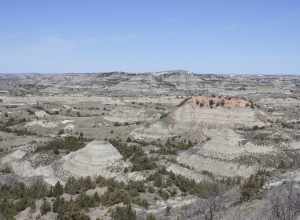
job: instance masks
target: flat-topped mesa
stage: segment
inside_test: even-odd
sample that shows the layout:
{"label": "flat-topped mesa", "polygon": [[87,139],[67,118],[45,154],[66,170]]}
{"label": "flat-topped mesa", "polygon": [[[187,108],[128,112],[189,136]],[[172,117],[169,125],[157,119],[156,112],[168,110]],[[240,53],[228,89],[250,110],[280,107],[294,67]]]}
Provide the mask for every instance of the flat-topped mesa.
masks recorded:
{"label": "flat-topped mesa", "polygon": [[192,98],[192,102],[194,106],[204,107],[208,107],[212,108],[216,107],[235,108],[246,108],[251,107],[249,108],[254,108],[254,103],[251,101],[246,100],[242,98],[237,97],[219,96],[193,96]]}

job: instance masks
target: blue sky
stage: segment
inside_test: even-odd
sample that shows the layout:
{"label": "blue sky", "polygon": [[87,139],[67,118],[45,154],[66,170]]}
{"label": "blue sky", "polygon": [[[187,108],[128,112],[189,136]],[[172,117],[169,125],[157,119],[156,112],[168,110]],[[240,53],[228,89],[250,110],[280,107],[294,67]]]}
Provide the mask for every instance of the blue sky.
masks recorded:
{"label": "blue sky", "polygon": [[173,69],[184,69],[201,73],[283,73],[296,74],[300,73],[300,0],[161,0],[41,0],[0,0],[0,72],[95,72],[119,70],[126,71],[155,71]]}

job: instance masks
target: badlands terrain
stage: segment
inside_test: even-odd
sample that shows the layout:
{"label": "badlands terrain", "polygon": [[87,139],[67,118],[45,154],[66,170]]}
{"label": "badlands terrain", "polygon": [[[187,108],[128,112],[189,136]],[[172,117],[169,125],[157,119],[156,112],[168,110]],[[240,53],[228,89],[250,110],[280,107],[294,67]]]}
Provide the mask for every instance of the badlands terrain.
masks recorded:
{"label": "badlands terrain", "polygon": [[53,220],[58,219],[127,220],[186,220],[285,220],[300,219],[300,77],[291,75],[228,75],[196,74],[184,71],[165,71],[167,72],[133,74],[121,72],[74,74],[0,74],[0,219],[30,220],[35,219]]}

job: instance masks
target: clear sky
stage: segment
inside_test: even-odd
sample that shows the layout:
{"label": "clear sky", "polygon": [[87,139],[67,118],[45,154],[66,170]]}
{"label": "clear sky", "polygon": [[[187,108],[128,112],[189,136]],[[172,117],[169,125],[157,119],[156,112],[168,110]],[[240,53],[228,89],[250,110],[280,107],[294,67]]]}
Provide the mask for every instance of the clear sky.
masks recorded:
{"label": "clear sky", "polygon": [[97,72],[118,70],[127,71],[155,71],[173,69],[184,69],[201,73],[281,73],[300,74],[300,0],[141,0],[0,0],[0,72]]}

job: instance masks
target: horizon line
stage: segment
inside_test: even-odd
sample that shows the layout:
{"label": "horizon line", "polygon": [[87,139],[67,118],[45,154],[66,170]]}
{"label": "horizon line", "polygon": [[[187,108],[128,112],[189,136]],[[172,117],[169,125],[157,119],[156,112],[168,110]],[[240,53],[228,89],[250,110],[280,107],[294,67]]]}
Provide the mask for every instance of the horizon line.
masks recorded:
{"label": "horizon line", "polygon": [[160,74],[162,75],[170,73],[184,73],[188,74],[205,75],[257,75],[268,75],[273,76],[271,75],[281,76],[279,75],[286,76],[299,76],[300,74],[300,73],[233,73],[225,72],[227,73],[206,72],[197,72],[186,70],[181,69],[177,70],[172,70],[152,71],[124,71],[120,70],[104,71],[97,71],[77,72],[73,71],[67,72],[0,72],[0,75],[50,75],[54,75],[73,74],[77,75],[84,74],[105,74],[109,73],[130,74]]}

